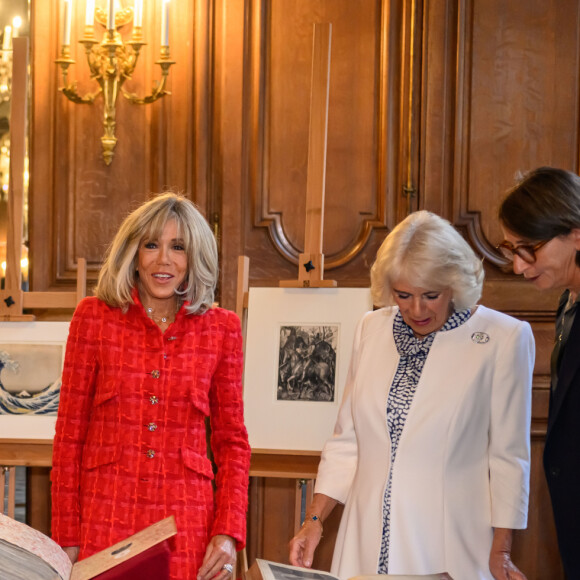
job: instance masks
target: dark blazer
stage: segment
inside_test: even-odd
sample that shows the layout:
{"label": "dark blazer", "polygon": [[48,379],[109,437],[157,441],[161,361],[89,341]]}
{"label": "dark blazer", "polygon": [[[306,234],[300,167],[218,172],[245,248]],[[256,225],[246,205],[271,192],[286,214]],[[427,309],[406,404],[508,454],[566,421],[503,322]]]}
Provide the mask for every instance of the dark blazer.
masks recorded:
{"label": "dark blazer", "polygon": [[[547,432],[543,457],[546,476],[551,498],[557,532],[560,552],[568,580],[580,580],[580,312],[577,312],[560,362],[557,386],[551,396]],[[566,302],[567,291],[559,303],[558,314],[562,311]]]}

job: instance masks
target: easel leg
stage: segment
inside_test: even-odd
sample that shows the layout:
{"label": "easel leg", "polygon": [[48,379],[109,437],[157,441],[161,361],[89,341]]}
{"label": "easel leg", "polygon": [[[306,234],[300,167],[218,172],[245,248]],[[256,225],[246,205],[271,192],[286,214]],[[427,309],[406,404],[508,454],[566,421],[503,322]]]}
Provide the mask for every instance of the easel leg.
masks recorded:
{"label": "easel leg", "polygon": [[50,535],[50,514],[51,510],[50,497],[50,468],[44,467],[29,467],[27,470],[27,496],[26,500],[27,508],[27,523],[32,527],[47,535]]}
{"label": "easel leg", "polygon": [[244,548],[237,553],[236,560],[236,566],[234,579],[238,580],[236,579],[246,580],[246,574],[248,570],[248,566],[247,553],[246,548]]}
{"label": "easel leg", "polygon": [[301,479],[297,481],[295,508],[295,518],[294,533],[297,534],[301,527],[304,517],[313,499],[314,491],[314,480],[310,479]]}
{"label": "easel leg", "polygon": [[[15,498],[16,476],[16,471],[15,466],[0,466],[0,507],[1,505],[0,513],[5,513],[9,518],[14,518],[15,514]],[[8,487],[8,491],[7,498],[6,497],[6,484]],[[6,499],[7,500],[6,512],[5,507]]]}

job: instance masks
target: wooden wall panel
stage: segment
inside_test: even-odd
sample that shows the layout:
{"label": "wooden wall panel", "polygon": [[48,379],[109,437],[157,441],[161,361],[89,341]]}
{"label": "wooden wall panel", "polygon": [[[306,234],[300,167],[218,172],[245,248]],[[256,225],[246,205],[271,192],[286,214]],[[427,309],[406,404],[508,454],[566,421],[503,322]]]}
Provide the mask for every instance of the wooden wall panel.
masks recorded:
{"label": "wooden wall panel", "polygon": [[220,281],[220,303],[228,308],[235,309],[236,302],[237,262],[239,256],[244,253],[242,232],[246,206],[241,187],[243,170],[242,158],[243,96],[245,74],[244,63],[247,58],[245,40],[249,9],[244,0],[220,0],[215,3],[214,17],[215,37],[213,65],[212,110],[212,163],[210,176],[212,183],[212,197],[215,201],[212,214],[218,214],[220,232],[220,264],[222,275]]}
{"label": "wooden wall panel", "polygon": [[[252,478],[250,488],[250,507],[248,547],[248,557],[252,563],[256,557],[284,563],[288,561],[287,544],[289,539],[294,535],[294,516],[296,489],[298,485],[297,480],[278,478]],[[275,537],[279,541],[272,541]]]}
{"label": "wooden wall panel", "polygon": [[[498,266],[502,261],[494,247],[501,239],[501,231],[496,218],[499,201],[514,182],[515,174],[542,165],[554,165],[573,170],[578,168],[578,128],[579,92],[578,54],[580,5],[575,0],[518,2],[503,2],[497,0],[441,0],[425,3],[423,26],[423,72],[421,102],[422,111],[420,207],[440,213],[464,230],[470,242],[491,265]],[[487,281],[493,286],[486,304],[501,310],[521,314],[532,312],[554,313],[554,294],[539,294],[526,283],[517,282],[517,295],[524,308],[513,303],[511,289],[513,277],[493,266],[487,269]],[[562,78],[567,79],[566,88],[562,90]]]}
{"label": "wooden wall panel", "polygon": [[276,0],[272,2],[250,1],[247,5],[247,17],[244,101],[242,197],[247,209],[244,221],[241,248],[250,258],[250,276],[256,284],[271,284],[280,279],[297,277],[297,255],[303,249],[312,40],[312,29],[314,21],[330,21],[333,27],[332,39],[324,248],[326,266],[334,278],[343,278],[347,269],[338,270],[348,263],[352,267],[347,277],[349,285],[367,284],[368,266],[374,255],[376,243],[369,242],[375,228],[381,229],[380,240],[384,237],[385,229],[395,223],[397,202],[394,192],[398,177],[396,139],[399,129],[397,122],[401,33],[399,4],[373,0],[307,1]]}
{"label": "wooden wall panel", "polygon": [[467,141],[462,145],[469,154],[467,209],[480,211],[483,234],[489,240],[497,240],[501,235],[495,216],[497,207],[490,199],[496,200],[506,187],[512,185],[515,173],[543,165],[553,165],[574,170],[578,168],[578,142],[579,76],[578,57],[580,4],[575,0],[532,0],[524,3],[495,0],[475,0],[465,9],[466,52],[470,55],[466,67],[465,83],[471,85],[465,93],[466,101],[465,108],[469,111]]}
{"label": "wooden wall panel", "polygon": [[332,45],[327,164],[327,196],[325,222],[330,234],[325,237],[324,249],[327,267],[338,261],[337,254],[349,251],[359,240],[367,215],[377,221],[382,217],[383,200],[377,189],[376,181],[377,149],[374,137],[374,130],[380,107],[380,94],[373,89],[380,72],[380,53],[377,49],[381,38],[380,3],[367,1],[367,10],[361,10],[360,3],[349,0],[313,3],[309,1],[279,0],[269,4],[270,19],[267,32],[265,93],[267,100],[263,129],[265,170],[261,179],[262,199],[256,198],[255,225],[268,225],[279,249],[295,259],[297,250],[303,247],[312,59],[313,21],[332,22]]}
{"label": "wooden wall panel", "polygon": [[[92,105],[73,104],[56,91],[62,84],[60,71],[54,61],[59,54],[59,0],[37,1],[32,2],[33,52],[33,117],[30,206],[32,269],[32,289],[45,290],[74,285],[77,257],[87,257],[90,281],[95,280],[105,250],[124,216],[152,194],[168,189],[180,191],[196,201],[204,213],[208,207],[208,159],[211,146],[209,104],[211,43],[211,3],[207,0],[175,0],[171,3],[170,20],[171,57],[177,62],[171,70],[167,89],[173,93],[150,105],[133,105],[120,94],[117,101],[117,144],[112,164],[107,167],[101,157],[101,145],[103,100],[99,96]],[[133,78],[124,85],[127,91],[143,95],[149,93],[160,74],[155,62],[159,54],[160,3],[148,2],[144,9],[144,35],[148,45],[143,48]],[[84,23],[84,13],[76,3],[73,15],[72,56],[78,62],[70,69],[69,78],[78,81],[78,90],[82,94],[95,90],[97,86],[89,77],[84,50],[77,42]]]}

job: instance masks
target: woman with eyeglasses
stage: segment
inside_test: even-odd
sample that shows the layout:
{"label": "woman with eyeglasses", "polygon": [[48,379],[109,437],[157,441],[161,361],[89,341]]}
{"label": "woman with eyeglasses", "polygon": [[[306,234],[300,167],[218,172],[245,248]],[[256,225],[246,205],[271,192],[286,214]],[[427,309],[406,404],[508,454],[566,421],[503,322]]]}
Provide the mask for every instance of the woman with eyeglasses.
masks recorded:
{"label": "woman with eyeglasses", "polygon": [[580,580],[580,318],[577,314],[580,289],[580,177],[572,172],[549,167],[541,167],[527,174],[507,195],[500,206],[499,215],[505,238],[499,248],[508,259],[512,260],[514,272],[523,276],[541,290],[559,289],[563,290],[556,316],[556,339],[551,358],[551,392],[547,432],[544,451],[544,467],[551,498],[561,556],[568,580]]}
{"label": "woman with eyeglasses", "polygon": [[357,575],[392,574],[420,575],[446,573],[455,580],[526,580],[510,558],[512,530],[526,527],[528,509],[531,384],[534,360],[534,342],[529,324],[477,304],[481,294],[484,275],[481,261],[449,222],[425,210],[411,214],[389,234],[379,250],[370,274],[374,305],[383,307],[364,316],[356,332],[349,373],[333,436],[324,446],[314,494],[301,530],[290,543],[290,564],[310,567],[326,519],[337,503],[345,504],[330,570],[342,580]]}

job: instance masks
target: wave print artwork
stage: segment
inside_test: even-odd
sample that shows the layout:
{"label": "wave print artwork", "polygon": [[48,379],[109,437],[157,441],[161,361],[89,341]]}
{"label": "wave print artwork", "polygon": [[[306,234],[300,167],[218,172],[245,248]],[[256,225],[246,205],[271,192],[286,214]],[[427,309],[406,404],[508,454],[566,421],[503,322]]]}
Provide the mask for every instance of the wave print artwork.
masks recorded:
{"label": "wave print artwork", "polygon": [[2,344],[0,348],[0,415],[57,415],[61,383],[62,351],[63,347],[59,345],[8,345]]}

